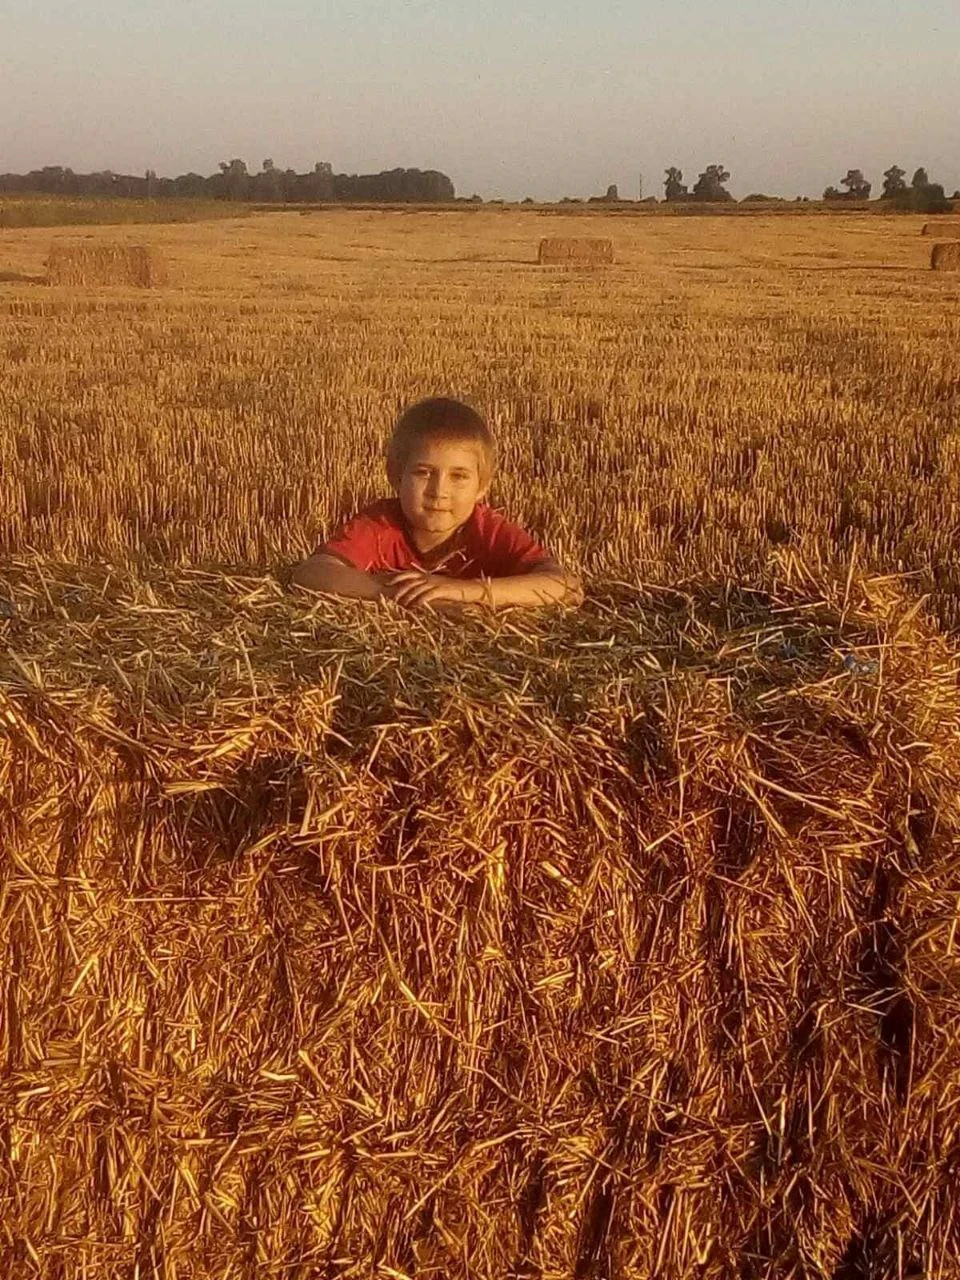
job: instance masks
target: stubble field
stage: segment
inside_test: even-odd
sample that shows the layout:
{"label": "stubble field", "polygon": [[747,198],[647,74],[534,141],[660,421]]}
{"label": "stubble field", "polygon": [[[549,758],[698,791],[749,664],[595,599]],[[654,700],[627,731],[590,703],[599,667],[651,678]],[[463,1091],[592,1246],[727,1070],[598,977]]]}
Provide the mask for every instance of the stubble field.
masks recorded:
{"label": "stubble field", "polygon": [[[326,211],[178,227],[0,230],[0,1276],[71,1280],[275,1280],[373,1276],[561,1280],[953,1280],[960,1251],[960,688],[960,276],[931,274],[920,219],[868,217],[571,217],[526,212]],[[501,445],[494,499],[586,575],[589,599],[578,613],[434,618],[287,591],[275,574],[311,549],[334,519],[383,492],[382,446],[392,418],[409,401],[438,392],[467,398],[488,415]],[[168,262],[170,283],[154,290],[41,284],[51,243],[148,242]],[[588,270],[537,267],[540,236],[612,235],[616,265]]]}
{"label": "stubble field", "polygon": [[[591,575],[673,583],[685,575],[758,573],[772,550],[788,545],[813,563],[842,561],[856,542],[865,562],[882,570],[915,571],[950,625],[960,624],[960,277],[930,273],[920,219],[863,217],[623,218],[596,220],[518,214],[343,211],[153,229],[148,237],[169,259],[176,283],[158,292],[1,285],[0,492],[2,552],[130,564],[199,562],[268,567],[305,552],[335,515],[383,490],[379,456],[392,416],[409,400],[441,390],[467,397],[492,417],[504,455],[495,497]],[[591,233],[614,237],[619,263],[602,271],[538,268],[534,262],[539,235]],[[40,276],[49,244],[76,232],[5,232],[3,248],[7,275]],[[93,238],[143,241],[141,231],[103,228]]]}

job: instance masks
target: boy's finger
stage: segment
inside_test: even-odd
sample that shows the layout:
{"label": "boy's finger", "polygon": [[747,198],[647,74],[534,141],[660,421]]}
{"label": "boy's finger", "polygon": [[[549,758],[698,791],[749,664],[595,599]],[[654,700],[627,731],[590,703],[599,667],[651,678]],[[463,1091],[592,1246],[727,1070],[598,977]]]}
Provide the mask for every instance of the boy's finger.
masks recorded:
{"label": "boy's finger", "polygon": [[404,602],[410,605],[420,603],[431,595],[433,590],[431,586],[418,586],[409,587],[404,593],[403,598]]}
{"label": "boy's finger", "polygon": [[442,596],[442,589],[433,583],[430,583],[408,589],[404,596],[404,601],[408,606],[413,607],[430,604],[434,599]]}
{"label": "boy's finger", "polygon": [[404,604],[409,604],[416,600],[421,594],[429,588],[418,582],[414,582],[405,585],[394,593],[393,599],[399,603]]}

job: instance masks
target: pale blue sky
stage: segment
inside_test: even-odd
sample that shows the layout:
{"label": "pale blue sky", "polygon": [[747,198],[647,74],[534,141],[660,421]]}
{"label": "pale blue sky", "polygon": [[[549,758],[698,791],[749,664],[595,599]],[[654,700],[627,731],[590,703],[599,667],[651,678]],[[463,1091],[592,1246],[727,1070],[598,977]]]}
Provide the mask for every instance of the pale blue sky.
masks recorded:
{"label": "pale blue sky", "polygon": [[921,164],[950,191],[960,186],[960,0],[808,0],[804,5],[772,0],[593,0],[487,0],[482,6],[459,0],[223,0],[0,0],[0,171],[21,171],[46,164],[130,172],[215,172],[218,161],[240,155],[253,170],[266,157],[301,170],[328,159],[337,171],[366,172],[399,165],[443,169],[463,195],[553,198],[602,192],[611,181],[632,197],[642,170],[645,194],[662,194],[662,170],[677,163],[691,183],[707,164],[721,161],[732,171],[731,191],[815,195],[856,165],[880,188],[882,170],[895,161],[911,172]]}

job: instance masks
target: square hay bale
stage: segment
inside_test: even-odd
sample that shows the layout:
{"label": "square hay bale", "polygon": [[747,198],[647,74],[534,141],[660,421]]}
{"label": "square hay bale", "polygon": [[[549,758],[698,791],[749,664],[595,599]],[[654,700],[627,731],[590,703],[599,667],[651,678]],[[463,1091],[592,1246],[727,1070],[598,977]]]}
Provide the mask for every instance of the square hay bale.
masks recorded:
{"label": "square hay bale", "polygon": [[960,220],[952,221],[930,222],[924,224],[922,231],[922,236],[935,236],[947,239],[955,239],[960,240]]}
{"label": "square hay bale", "polygon": [[47,260],[47,280],[49,284],[74,286],[119,285],[147,288],[165,284],[168,279],[167,269],[162,257],[154,247],[143,245],[133,245],[116,242],[96,243],[74,242],[62,242],[52,245]]}
{"label": "square hay bale", "polygon": [[936,271],[960,271],[960,240],[935,244],[932,249],[931,258],[931,268]]}
{"label": "square hay bale", "polygon": [[567,238],[556,237],[541,239],[538,252],[538,264],[608,264],[614,262],[613,241],[608,238]]}
{"label": "square hay bale", "polygon": [[[960,1001],[955,931],[960,877],[960,708],[955,647],[890,579],[808,578],[760,598],[733,595],[726,580],[691,587],[683,611],[669,602],[548,617],[526,633],[527,652],[504,648],[499,630],[423,626],[413,647],[407,620],[387,614],[373,632],[318,610],[305,646],[302,607],[271,581],[173,569],[146,582],[123,570],[42,564],[30,558],[0,565],[0,593],[30,618],[32,659],[45,676],[40,697],[20,665],[0,664],[0,844],[11,866],[0,923],[0,1052],[9,1086],[4,1149],[6,1235],[62,1262],[61,1276],[129,1276],[137,1258],[218,1259],[219,1275],[245,1274],[254,1222],[264,1274],[492,1277],[841,1277],[850,1258],[879,1258],[876,1276],[954,1277],[939,1261],[960,1256],[955,1150],[960,1124]],[[642,645],[664,677],[623,691],[598,643],[621,670]],[[842,651],[883,654],[883,675],[837,674]],[[456,685],[437,688],[438,664],[457,664]],[[212,1274],[205,1260],[176,1272],[186,1280]],[[591,716],[569,716],[574,691]]]}

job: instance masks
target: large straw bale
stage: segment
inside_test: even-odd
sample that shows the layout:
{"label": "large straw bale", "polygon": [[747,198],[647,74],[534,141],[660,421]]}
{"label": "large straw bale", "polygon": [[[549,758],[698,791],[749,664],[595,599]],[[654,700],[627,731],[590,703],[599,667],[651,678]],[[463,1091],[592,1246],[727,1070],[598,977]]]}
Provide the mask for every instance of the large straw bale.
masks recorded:
{"label": "large straw bale", "polygon": [[553,237],[540,239],[537,261],[541,264],[604,264],[613,263],[614,259],[613,241],[608,238],[590,238],[586,237],[572,238]]}
{"label": "large straw bale", "polygon": [[75,242],[63,241],[52,245],[47,258],[47,279],[49,284],[82,287],[104,285],[123,285],[147,288],[165,284],[169,280],[166,264],[156,248],[145,245],[133,245],[120,242]]}
{"label": "large straw bale", "polygon": [[415,619],[374,607],[290,597],[272,582],[191,572],[147,583],[126,575],[18,564],[1,569],[0,748],[0,1059],[2,1248],[25,1275],[41,1257],[65,1275],[290,1276],[777,1278],[855,1275],[950,1277],[960,1250],[960,975],[955,933],[960,874],[960,704],[956,653],[891,581],[818,582],[788,557],[765,590],[612,591],[571,616]]}
{"label": "large straw bale", "polygon": [[960,220],[943,220],[925,223],[922,229],[922,236],[934,236],[945,239],[960,239]]}
{"label": "large straw bale", "polygon": [[935,271],[960,271],[960,240],[935,244],[932,248],[931,257],[931,268]]}

